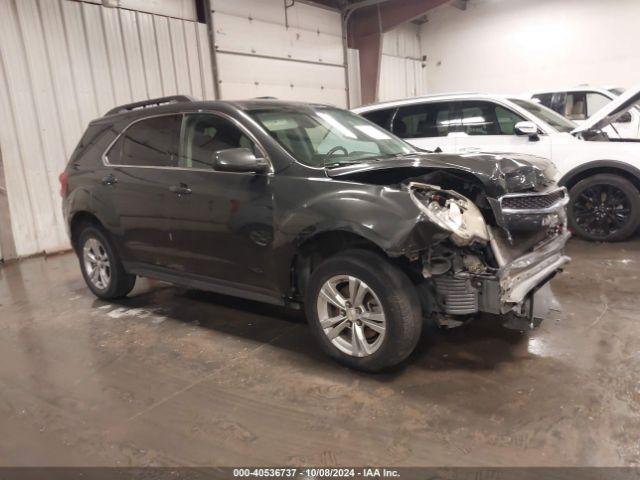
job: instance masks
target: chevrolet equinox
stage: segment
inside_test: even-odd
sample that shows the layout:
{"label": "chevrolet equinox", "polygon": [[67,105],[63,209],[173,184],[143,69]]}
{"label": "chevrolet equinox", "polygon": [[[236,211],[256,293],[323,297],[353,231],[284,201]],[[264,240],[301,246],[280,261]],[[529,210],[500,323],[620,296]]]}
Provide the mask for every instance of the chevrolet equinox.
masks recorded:
{"label": "chevrolet equinox", "polygon": [[553,166],[541,158],[524,155],[472,155],[438,154],[421,151],[358,115],[329,106],[268,100],[200,102],[180,95],[120,106],[90,123],[60,179],[64,215],[86,284],[97,297],[108,300],[129,294],[137,276],[150,277],[180,285],[274,304],[304,307],[311,330],[325,352],[350,367],[373,372],[403,362],[419,341],[424,318],[445,325],[460,324],[482,312],[503,316],[505,325],[525,329],[535,326],[543,316],[535,313],[550,280],[569,259],[562,253],[567,239],[565,208],[569,195],[553,183]]}

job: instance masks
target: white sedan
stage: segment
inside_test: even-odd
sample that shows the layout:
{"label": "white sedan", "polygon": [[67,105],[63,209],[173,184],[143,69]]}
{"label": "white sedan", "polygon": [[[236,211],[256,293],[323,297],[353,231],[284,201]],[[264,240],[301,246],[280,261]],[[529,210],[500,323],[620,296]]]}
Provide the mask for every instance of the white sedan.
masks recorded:
{"label": "white sedan", "polygon": [[483,152],[502,153],[511,152],[532,154],[551,159],[557,168],[556,181],[570,190],[571,198],[568,209],[570,227],[577,235],[590,240],[613,241],[626,239],[635,232],[640,222],[640,139],[611,138],[605,131],[609,131],[618,119],[640,104],[640,89],[632,89],[605,106],[579,126],[553,111],[539,104],[518,97],[470,93],[421,97],[361,107],[354,111],[420,148],[427,150],[469,154]]}

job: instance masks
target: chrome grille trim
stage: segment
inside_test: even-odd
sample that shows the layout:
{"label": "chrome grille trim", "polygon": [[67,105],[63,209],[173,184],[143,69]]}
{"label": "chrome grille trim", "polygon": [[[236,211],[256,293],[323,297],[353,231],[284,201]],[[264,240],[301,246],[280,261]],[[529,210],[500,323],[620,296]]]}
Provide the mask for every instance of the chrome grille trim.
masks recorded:
{"label": "chrome grille trim", "polygon": [[[566,206],[569,201],[569,195],[566,187],[559,187],[548,191],[524,193],[507,194],[499,198],[498,200],[502,214],[506,215],[517,214],[544,214],[551,213]],[[549,205],[536,208],[516,208],[504,205],[505,201],[513,205],[519,203],[525,207],[529,207],[537,203],[541,205]]]}

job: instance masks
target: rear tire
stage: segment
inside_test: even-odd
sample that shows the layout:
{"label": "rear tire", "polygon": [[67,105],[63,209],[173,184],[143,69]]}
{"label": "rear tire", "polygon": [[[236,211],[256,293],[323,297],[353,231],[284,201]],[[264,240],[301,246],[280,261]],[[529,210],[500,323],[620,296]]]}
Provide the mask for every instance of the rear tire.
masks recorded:
{"label": "rear tire", "polygon": [[124,297],[133,289],[137,276],[126,273],[120,259],[104,231],[96,226],[86,226],[81,231],[78,237],[78,248],[77,253],[79,258],[81,270],[88,287],[99,299],[112,299]]}
{"label": "rear tire", "polygon": [[572,187],[570,191],[570,202],[568,208],[568,219],[570,228],[579,236],[589,241],[621,241],[630,237],[636,230],[640,222],[640,194],[635,186],[627,180],[617,175],[611,174],[598,174],[582,180]]}
{"label": "rear tire", "polygon": [[[306,314],[311,330],[327,355],[352,368],[370,372],[379,371],[397,365],[410,355],[420,338],[422,326],[421,306],[415,287],[405,273],[382,256],[366,250],[354,249],[332,256],[320,264],[312,273],[306,290],[305,301]],[[329,301],[326,292],[333,296],[334,301]]]}

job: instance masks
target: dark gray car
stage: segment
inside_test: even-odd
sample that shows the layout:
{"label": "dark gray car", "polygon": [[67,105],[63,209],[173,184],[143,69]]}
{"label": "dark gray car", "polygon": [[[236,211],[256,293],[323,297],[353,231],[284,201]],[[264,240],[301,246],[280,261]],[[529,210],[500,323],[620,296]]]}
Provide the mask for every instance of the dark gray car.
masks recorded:
{"label": "dark gray car", "polygon": [[562,254],[568,236],[564,208],[568,194],[549,180],[547,163],[523,156],[462,156],[424,153],[355,114],[328,106],[265,100],[230,102],[196,102],[184,97],[172,97],[119,107],[91,123],[61,177],[64,212],[87,285],[100,298],[113,298],[129,294],[137,276],[152,277],[182,285],[281,305],[304,306],[313,333],[328,354],[352,367],[372,371],[395,365],[410,355],[420,336],[424,317],[443,323],[465,320],[481,311],[505,316],[509,323],[523,329],[536,324],[535,293],[570,259]]}

